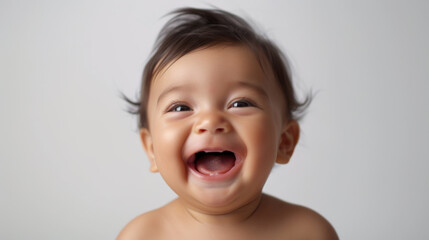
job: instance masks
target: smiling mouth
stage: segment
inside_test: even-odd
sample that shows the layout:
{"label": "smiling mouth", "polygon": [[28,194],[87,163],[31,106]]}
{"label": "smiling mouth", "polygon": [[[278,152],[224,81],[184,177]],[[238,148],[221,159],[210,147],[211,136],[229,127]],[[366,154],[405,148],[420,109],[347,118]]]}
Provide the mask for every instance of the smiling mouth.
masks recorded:
{"label": "smiling mouth", "polygon": [[224,174],[230,171],[235,166],[236,162],[236,157],[234,153],[230,151],[214,152],[210,152],[200,151],[195,154],[194,161],[190,163],[196,171],[203,175],[210,176],[215,176]]}

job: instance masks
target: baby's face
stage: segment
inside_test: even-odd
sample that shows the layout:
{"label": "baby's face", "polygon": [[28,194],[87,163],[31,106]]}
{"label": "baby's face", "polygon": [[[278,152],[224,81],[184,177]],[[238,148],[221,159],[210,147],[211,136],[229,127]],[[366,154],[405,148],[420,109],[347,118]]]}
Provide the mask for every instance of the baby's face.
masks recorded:
{"label": "baby's face", "polygon": [[284,104],[280,90],[274,79],[264,73],[251,50],[243,46],[228,46],[222,45],[201,50],[194,51],[182,57],[159,73],[153,81],[150,91],[148,105],[148,120],[150,128],[142,130],[142,139],[152,165],[151,170],[160,172],[167,184],[191,207],[205,211],[226,211],[237,208],[261,195],[262,188],[276,160],[285,125],[282,117]]}

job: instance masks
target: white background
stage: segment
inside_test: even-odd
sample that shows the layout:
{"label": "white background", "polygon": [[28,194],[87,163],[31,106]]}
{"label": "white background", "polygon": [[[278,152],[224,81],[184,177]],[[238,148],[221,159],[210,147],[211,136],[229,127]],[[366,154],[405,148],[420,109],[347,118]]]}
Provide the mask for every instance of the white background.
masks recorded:
{"label": "white background", "polygon": [[[197,1],[145,1],[141,0],[69,1],[10,1],[0,0],[0,239],[113,239],[127,222],[137,215],[167,203],[175,196],[158,174],[149,173],[148,162],[139,142],[135,118],[125,112],[126,105],[119,97],[120,91],[132,97],[137,96],[143,67],[159,30],[167,18],[161,18],[168,12],[181,6],[209,7],[208,3]],[[429,5],[427,1],[270,1],[226,0],[209,2],[213,5],[253,20],[255,24],[282,47],[291,60],[299,89],[317,91],[316,96],[302,124],[302,137],[294,157],[288,165],[276,167],[266,185],[265,191],[282,199],[307,206],[319,212],[331,222],[342,239],[429,239],[428,221],[429,119],[428,99],[429,85]]]}

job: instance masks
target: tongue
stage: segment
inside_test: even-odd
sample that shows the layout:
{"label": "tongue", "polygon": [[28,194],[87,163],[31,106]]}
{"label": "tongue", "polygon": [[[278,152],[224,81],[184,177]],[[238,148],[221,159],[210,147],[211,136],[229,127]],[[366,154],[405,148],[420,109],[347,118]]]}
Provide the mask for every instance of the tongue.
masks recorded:
{"label": "tongue", "polygon": [[227,172],[234,166],[235,162],[235,158],[233,154],[221,153],[206,153],[198,158],[196,162],[196,168],[200,173],[211,176],[214,175],[222,174]]}

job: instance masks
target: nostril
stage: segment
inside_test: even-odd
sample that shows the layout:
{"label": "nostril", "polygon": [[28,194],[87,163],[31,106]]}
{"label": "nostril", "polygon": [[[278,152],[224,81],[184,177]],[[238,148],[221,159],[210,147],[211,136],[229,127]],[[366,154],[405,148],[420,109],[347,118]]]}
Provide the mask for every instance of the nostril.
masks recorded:
{"label": "nostril", "polygon": [[225,131],[225,128],[221,127],[217,128],[216,128],[215,132],[217,133],[221,133]]}
{"label": "nostril", "polygon": [[[215,133],[217,134],[219,133],[223,133],[227,131],[228,130],[224,127],[219,127],[217,128],[216,128],[210,131],[211,133]],[[199,128],[195,130],[197,131],[196,132],[200,134],[203,133],[208,132],[209,130],[205,128]]]}
{"label": "nostril", "polygon": [[207,131],[206,129],[200,128],[199,130],[198,128],[198,133],[203,133]]}

